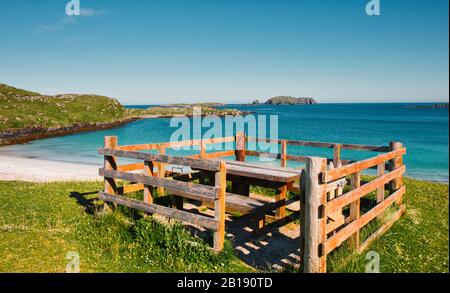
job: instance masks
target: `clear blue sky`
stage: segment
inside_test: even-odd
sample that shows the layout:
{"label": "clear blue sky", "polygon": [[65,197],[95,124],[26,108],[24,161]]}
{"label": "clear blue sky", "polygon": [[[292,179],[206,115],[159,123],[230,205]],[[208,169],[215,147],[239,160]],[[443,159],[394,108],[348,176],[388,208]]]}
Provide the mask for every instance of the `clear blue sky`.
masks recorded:
{"label": "clear blue sky", "polygon": [[68,0],[0,0],[0,82],[48,94],[63,93],[97,93],[117,98],[124,104],[149,104],[198,101],[247,102],[257,98],[262,100],[275,95],[312,96],[323,102],[361,102],[446,101],[449,95],[449,25],[449,0],[381,0],[381,15],[369,17],[365,13],[366,0],[299,0],[295,1],[279,0],[81,0],[82,16],[65,16],[65,7]]}

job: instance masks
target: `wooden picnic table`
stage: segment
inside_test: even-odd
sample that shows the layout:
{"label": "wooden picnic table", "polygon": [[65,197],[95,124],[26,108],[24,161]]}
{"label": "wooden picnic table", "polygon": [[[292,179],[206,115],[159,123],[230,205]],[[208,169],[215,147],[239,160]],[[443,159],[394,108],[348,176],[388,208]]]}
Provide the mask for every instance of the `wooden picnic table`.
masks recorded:
{"label": "wooden picnic table", "polygon": [[[285,217],[285,208],[284,204],[286,200],[286,194],[289,186],[293,186],[294,182],[299,182],[302,170],[300,169],[285,168],[281,167],[253,164],[245,162],[235,161],[227,161],[226,164],[227,180],[232,181],[232,187],[231,194],[245,196],[247,199],[240,197],[240,201],[244,203],[250,200],[249,196],[250,186],[251,185],[275,189],[275,205],[279,207],[275,210],[275,218],[280,219]],[[210,176],[213,174],[208,174],[203,171],[203,176]]]}

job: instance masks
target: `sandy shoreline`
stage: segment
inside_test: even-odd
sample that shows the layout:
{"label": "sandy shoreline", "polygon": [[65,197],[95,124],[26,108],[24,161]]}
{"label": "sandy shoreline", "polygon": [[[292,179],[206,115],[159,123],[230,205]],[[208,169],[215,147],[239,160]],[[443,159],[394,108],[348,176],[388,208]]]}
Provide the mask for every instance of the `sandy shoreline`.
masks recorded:
{"label": "sandy shoreline", "polygon": [[34,158],[28,158],[5,154],[0,154],[0,180],[10,181],[14,180],[32,182],[43,182],[66,181],[94,181],[103,179],[98,174],[98,170],[100,166],[63,162]]}

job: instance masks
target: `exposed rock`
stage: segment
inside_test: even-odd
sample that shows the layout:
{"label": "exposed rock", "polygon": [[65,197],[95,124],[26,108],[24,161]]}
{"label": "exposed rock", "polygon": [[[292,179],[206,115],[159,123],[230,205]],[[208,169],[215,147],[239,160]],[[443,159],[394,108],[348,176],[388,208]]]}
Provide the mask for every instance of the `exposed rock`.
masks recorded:
{"label": "exposed rock", "polygon": [[288,105],[309,104],[317,104],[317,103],[313,98],[305,97],[297,97],[299,98],[288,96],[279,96],[268,99],[265,104],[276,105]]}
{"label": "exposed rock", "polygon": [[254,105],[259,105],[260,103],[261,102],[257,99],[256,99],[251,103]]}

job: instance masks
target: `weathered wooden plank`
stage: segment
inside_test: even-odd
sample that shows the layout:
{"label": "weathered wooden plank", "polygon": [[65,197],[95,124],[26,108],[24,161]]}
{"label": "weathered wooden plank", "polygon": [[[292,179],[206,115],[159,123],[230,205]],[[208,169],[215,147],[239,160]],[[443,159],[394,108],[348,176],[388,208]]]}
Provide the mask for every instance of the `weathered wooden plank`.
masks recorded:
{"label": "weathered wooden plank", "polygon": [[222,251],[224,246],[225,232],[225,211],[226,207],[225,203],[226,199],[226,163],[221,161],[220,166],[220,171],[216,172],[215,177],[215,185],[217,192],[216,197],[214,203],[214,218],[218,223],[218,228],[214,235],[214,251],[218,252]]}
{"label": "weathered wooden plank", "polygon": [[258,164],[254,164],[246,162],[228,161],[227,162],[227,166],[234,165],[244,166],[258,169],[267,170],[272,170],[276,171],[292,173],[297,174],[301,174],[303,169],[305,168],[299,168],[297,169],[293,168],[281,167],[269,165]]}
{"label": "weathered wooden plank", "polygon": [[211,159],[224,157],[233,156],[235,155],[235,151],[234,150],[231,150],[227,151],[223,151],[217,152],[205,153],[204,158],[207,159]]}
{"label": "weathered wooden plank", "polygon": [[[107,192],[113,194],[117,194],[118,192],[117,187],[117,183],[114,178],[104,178],[104,192]],[[105,155],[104,158],[104,169],[107,170],[116,170],[117,168],[117,161],[115,157],[110,155]],[[105,136],[104,139],[104,147],[106,148],[113,149],[117,148],[117,136]]]}
{"label": "weathered wooden plank", "polygon": [[319,183],[319,175],[326,167],[326,159],[312,157],[307,160],[305,172],[306,176],[305,181],[306,188],[305,199],[302,203],[305,208],[300,210],[305,215],[301,217],[305,220],[301,225],[301,229],[304,233],[304,238],[303,263],[303,270],[308,273],[321,272],[324,270],[319,249],[322,240],[321,237],[322,233],[321,228],[321,216],[319,212],[319,208],[321,204],[324,191],[324,187]]}
{"label": "weathered wooden plank", "polygon": [[258,151],[246,150],[246,155],[251,156],[260,157],[276,159],[280,159],[281,157],[281,155],[277,153],[262,152]]}
{"label": "weathered wooden plank", "polygon": [[233,175],[237,176],[248,177],[265,180],[280,182],[288,182],[298,180],[300,174],[291,172],[266,169],[256,168],[249,166],[239,165],[233,164],[229,164],[227,169],[227,173]]}
{"label": "weathered wooden plank", "polygon": [[[240,162],[244,162],[246,159],[246,142],[245,133],[241,131],[242,132],[237,132],[236,137],[236,142],[235,157],[236,161]],[[235,193],[244,195],[248,195],[249,193],[249,185],[243,183],[239,181],[233,181],[232,184],[232,192]],[[229,168],[229,166],[228,165],[227,168],[227,173]]]}
{"label": "weathered wooden plank", "polygon": [[332,232],[345,223],[345,218],[341,211],[340,213],[339,211],[331,215],[327,216],[329,221],[326,226],[326,232],[328,235],[331,231]]}
{"label": "weathered wooden plank", "polygon": [[333,147],[333,165],[337,167],[341,160],[341,144],[334,144]]}
{"label": "weathered wooden plank", "polygon": [[280,207],[276,209],[275,214],[275,219],[279,220],[280,219],[285,217],[286,215],[286,210],[285,206],[287,190],[287,186],[285,185],[276,190],[276,192],[275,199],[276,203],[280,205]]}
{"label": "weathered wooden plank", "polygon": [[258,179],[256,178],[244,177],[233,175],[228,172],[227,173],[227,179],[231,181],[239,181],[246,184],[250,185],[254,185],[262,187],[272,188],[275,189],[280,187],[284,185],[286,183],[282,182],[276,182],[268,180]]}
{"label": "weathered wooden plank", "polygon": [[153,204],[149,204],[142,201],[137,200],[121,196],[117,196],[107,193],[103,192],[99,192],[99,198],[105,201],[111,202],[128,207],[150,213],[164,216],[168,218],[174,219],[196,225],[215,231],[217,231],[219,224],[215,219],[204,216],[182,211],[159,205]]}
{"label": "weathered wooden plank", "polygon": [[[166,164],[165,164],[161,162],[157,164],[157,168],[158,168],[156,176],[160,178],[164,178],[165,176],[165,174]],[[163,187],[157,187],[157,192],[158,196],[164,196],[165,191]],[[164,147],[160,146],[158,149],[158,153],[161,155],[165,155],[165,153],[166,149]]]}
{"label": "weathered wooden plank", "polygon": [[229,137],[213,138],[201,140],[192,140],[172,142],[154,143],[144,144],[128,145],[117,147],[121,150],[132,151],[151,150],[155,150],[160,147],[169,148],[174,148],[187,147],[191,146],[200,145],[202,141],[208,144],[224,143],[229,142],[233,142],[235,139],[234,135]]}
{"label": "weathered wooden plank", "polygon": [[101,148],[97,151],[101,154],[111,156],[128,157],[126,158],[138,159],[147,161],[151,161],[160,163],[164,163],[176,165],[189,166],[195,168],[204,170],[215,171],[219,170],[220,162],[209,160],[202,160],[183,157],[170,156],[157,154],[153,154],[131,151],[116,150],[104,148]]}
{"label": "weathered wooden plank", "polygon": [[[153,186],[146,184],[144,184],[144,202],[149,204],[153,203],[153,196],[154,190]],[[153,162],[149,161],[145,161],[144,164],[144,173],[147,177],[154,176],[153,171]],[[144,183],[146,182],[142,182],[140,183]]]}
{"label": "weathered wooden plank", "polygon": [[333,143],[322,142],[304,141],[291,140],[287,140],[287,145],[300,146],[316,147],[323,148],[331,148],[333,147]]}
{"label": "weathered wooden plank", "polygon": [[[215,198],[216,194],[216,189],[215,187],[191,183],[160,178],[149,176],[142,174],[121,172],[112,170],[106,170],[102,168],[98,170],[100,176],[125,180],[133,182],[143,183],[144,185],[148,185],[157,187],[160,186],[165,188],[168,190],[170,189],[172,193],[177,192],[177,194],[181,193],[188,194],[192,194],[201,195],[206,197]],[[179,195],[183,196],[182,194]]]}
{"label": "weathered wooden plank", "polygon": [[206,151],[206,143],[205,141],[201,141],[200,146],[200,157],[201,159],[205,159]]}
{"label": "weathered wooden plank", "polygon": [[406,210],[406,206],[405,205],[401,205],[398,211],[397,211],[391,216],[387,222],[386,222],[366,239],[360,246],[358,249],[358,253],[362,252],[369,247],[372,242],[387,231],[396,221],[400,219],[400,217],[404,214]]}
{"label": "weathered wooden plank", "polygon": [[161,147],[162,146],[166,148],[177,148],[195,146],[200,145],[203,143],[202,142],[206,144],[216,144],[220,143],[233,142],[235,139],[234,135],[230,137],[212,138],[207,139],[193,140],[185,141],[171,142],[161,143]]}
{"label": "weathered wooden plank", "polygon": [[287,168],[287,142],[284,140],[282,140],[281,143],[281,167]]}
{"label": "weathered wooden plank", "polygon": [[[352,221],[357,220],[360,216],[360,200],[359,196],[356,200],[350,203],[350,213],[349,217],[350,221]],[[353,174],[351,178],[351,186],[352,190],[356,190],[360,188],[361,180],[361,174],[362,173],[358,172],[354,174]],[[350,236],[350,241],[352,246],[357,249],[359,247],[360,239],[360,233],[359,228],[355,233]]]}
{"label": "weathered wooden plank", "polygon": [[[377,203],[379,203],[384,200],[385,196],[385,184],[380,184],[377,189]],[[382,177],[385,173],[385,164],[384,162],[377,165],[377,175],[378,177]]]}
{"label": "weathered wooden plank", "polygon": [[[355,150],[373,151],[378,152],[387,152],[390,150],[389,147],[385,146],[360,145],[360,144],[341,144],[342,149]],[[323,142],[306,141],[294,140],[286,140],[288,145],[303,146],[313,147],[326,148],[332,148],[335,143]],[[263,138],[248,137],[247,140],[250,141],[261,142],[272,143],[276,143],[280,144],[282,140]]]}
{"label": "weathered wooden plank", "polygon": [[367,145],[349,144],[341,144],[341,148],[343,149],[352,150],[371,151],[378,152],[388,152],[390,151],[389,147],[385,146],[375,146]]}
{"label": "weathered wooden plank", "polygon": [[281,143],[280,140],[276,139],[266,138],[248,137],[246,137],[246,140],[250,142],[256,142],[273,143],[277,144]]}
{"label": "weathered wooden plank", "polygon": [[150,150],[154,150],[158,148],[160,144],[156,143],[147,143],[149,144],[145,144],[127,145],[119,146],[118,149],[120,150],[129,151],[133,151]]}
{"label": "weathered wooden plank", "polygon": [[[403,165],[403,160],[401,156],[392,159],[389,163],[389,170],[393,170],[398,168]],[[389,188],[391,193],[399,188],[403,185],[403,179],[404,178],[400,177],[391,182]],[[399,142],[390,142],[390,148],[392,151],[396,151],[403,148],[403,145]]]}
{"label": "weathered wooden plank", "polygon": [[406,169],[405,166],[403,166],[393,171],[388,173],[387,173],[382,176],[375,179],[365,184],[358,188],[352,190],[328,202],[325,206],[325,214],[333,213],[333,212],[346,206],[380,187],[385,185],[385,184],[404,173]]}
{"label": "weathered wooden plank", "polygon": [[119,165],[117,168],[118,171],[124,171],[124,172],[128,171],[143,170],[144,168],[144,163],[142,162],[137,162],[139,163],[134,163],[122,165]]}
{"label": "weathered wooden plank", "polygon": [[322,178],[323,182],[328,182],[333,181],[338,179],[364,170],[377,165],[384,162],[405,154],[407,149],[402,148],[397,150],[371,158],[347,165],[327,171],[322,174]]}
{"label": "weathered wooden plank", "polygon": [[401,196],[405,193],[406,188],[403,186],[398,190],[394,193],[388,197],[382,202],[363,215],[358,219],[350,223],[341,230],[327,240],[324,244],[324,249],[325,255],[329,253],[338,246],[340,245],[352,235],[372,220],[377,216],[381,214],[385,209],[393,203]]}
{"label": "weathered wooden plank", "polygon": [[286,158],[288,161],[305,162],[307,161],[308,156],[289,155],[287,155]]}
{"label": "weathered wooden plank", "polygon": [[144,188],[144,184],[140,183],[136,183],[134,184],[130,184],[119,187],[118,188],[118,194],[124,194],[133,192],[143,190]]}

